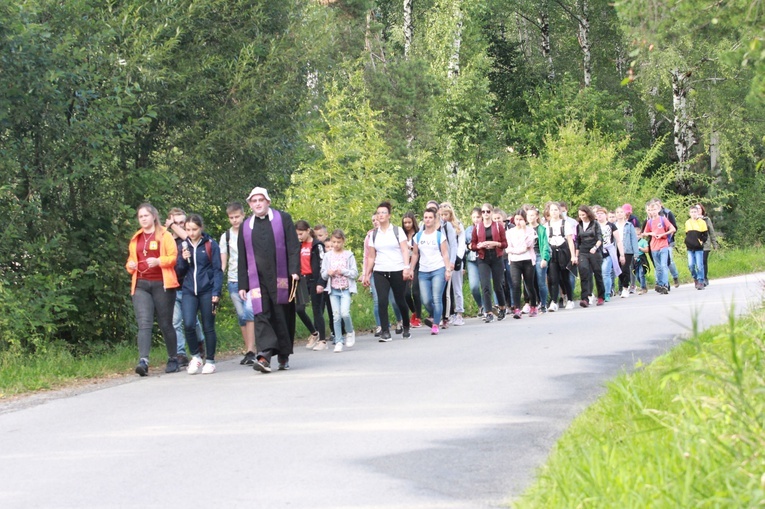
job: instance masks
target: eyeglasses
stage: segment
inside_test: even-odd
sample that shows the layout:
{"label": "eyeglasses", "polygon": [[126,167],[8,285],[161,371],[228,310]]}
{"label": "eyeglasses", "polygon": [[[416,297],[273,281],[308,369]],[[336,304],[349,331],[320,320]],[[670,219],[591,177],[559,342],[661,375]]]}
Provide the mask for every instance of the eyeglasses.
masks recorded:
{"label": "eyeglasses", "polygon": [[485,214],[489,214],[493,211],[487,210],[482,210],[481,212]]}

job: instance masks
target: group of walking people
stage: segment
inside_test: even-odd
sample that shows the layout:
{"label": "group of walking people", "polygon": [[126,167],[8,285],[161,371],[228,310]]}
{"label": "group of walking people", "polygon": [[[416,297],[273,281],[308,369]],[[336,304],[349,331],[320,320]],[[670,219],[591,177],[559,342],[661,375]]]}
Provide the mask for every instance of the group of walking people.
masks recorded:
{"label": "group of walking people", "polygon": [[[616,296],[647,293],[646,277],[653,262],[656,272],[656,292],[669,293],[669,274],[679,284],[673,249],[677,225],[674,215],[656,198],[646,204],[647,219],[641,224],[628,203],[610,210],[600,206],[580,205],[572,219],[565,202],[547,202],[541,210],[528,204],[510,214],[487,203],[473,209],[466,229],[449,202],[429,201],[420,218],[412,211],[403,214],[400,227],[392,221],[392,204],[384,200],[372,215],[372,226],[365,238],[360,272],[354,254],[345,247],[345,233],[301,220],[294,223],[289,213],[272,208],[267,190],[256,186],[246,199],[252,213],[248,218],[240,202],[227,205],[230,227],[217,242],[205,232],[202,217],[172,208],[163,226],[157,210],[147,202],[136,209],[140,228],[131,239],[126,267],[132,278],[132,296],[138,329],[139,360],[135,372],[146,377],[155,315],[167,349],[166,372],[215,373],[216,334],[215,320],[226,274],[228,292],[237,315],[246,352],[240,363],[263,373],[270,373],[272,357],[277,356],[278,370],[287,370],[294,345],[296,318],[300,318],[310,333],[307,348],[316,351],[327,350],[331,341],[335,353],[354,346],[356,337],[350,313],[352,297],[358,291],[357,280],[372,292],[378,341],[390,342],[394,334],[410,339],[411,329],[426,326],[434,336],[450,326],[464,326],[463,273],[468,275],[468,288],[485,323],[502,320],[510,313],[514,319],[574,308],[576,280],[580,282],[579,306],[601,305]],[[688,264],[697,289],[706,287],[709,250],[718,244],[713,227],[702,205],[691,206],[685,227]],[[326,330],[325,309],[332,321],[329,336]],[[390,321],[389,306],[396,320]]]}

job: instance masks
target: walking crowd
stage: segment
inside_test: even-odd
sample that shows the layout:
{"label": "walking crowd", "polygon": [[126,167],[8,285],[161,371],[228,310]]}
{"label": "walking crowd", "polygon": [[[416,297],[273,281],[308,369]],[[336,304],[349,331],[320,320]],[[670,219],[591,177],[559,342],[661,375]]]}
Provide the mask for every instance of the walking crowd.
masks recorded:
{"label": "walking crowd", "polygon": [[[487,202],[471,211],[471,221],[466,228],[449,202],[429,201],[419,220],[414,211],[404,213],[400,225],[393,223],[391,203],[381,202],[371,217],[371,228],[365,236],[360,270],[353,252],[345,247],[345,232],[300,220],[294,223],[289,213],[272,208],[267,189],[255,187],[246,199],[252,213],[248,217],[241,202],[226,206],[231,227],[216,241],[204,231],[203,217],[173,207],[162,224],[157,209],[147,202],[136,209],[139,229],[130,240],[126,268],[132,277],[131,293],[138,330],[139,361],[134,371],[141,376],[147,376],[153,325],[156,317],[167,351],[166,372],[215,373],[216,334],[215,321],[225,278],[229,295],[237,315],[246,352],[240,363],[267,374],[276,355],[278,370],[289,370],[289,356],[293,353],[296,319],[300,319],[311,334],[306,347],[316,352],[332,348],[337,354],[355,345],[356,336],[349,309],[359,282],[372,292],[376,335],[381,343],[391,341],[394,334],[408,340],[412,328],[427,327],[434,336],[450,327],[464,325],[463,275],[467,274],[468,288],[485,323],[504,320],[509,314],[515,319],[576,308],[574,292],[579,279],[579,307],[599,306],[613,299],[648,293],[647,275],[654,266],[657,293],[670,293],[670,275],[676,288],[680,282],[673,251],[678,228],[674,214],[655,198],[646,203],[646,218],[642,223],[627,203],[610,210],[600,206],[579,205],[575,218],[569,216],[566,202],[547,202],[541,210],[528,204],[509,214]],[[708,255],[718,238],[702,204],[691,206],[684,227],[688,266],[698,291],[708,286]],[[331,325],[327,335],[325,309]]]}

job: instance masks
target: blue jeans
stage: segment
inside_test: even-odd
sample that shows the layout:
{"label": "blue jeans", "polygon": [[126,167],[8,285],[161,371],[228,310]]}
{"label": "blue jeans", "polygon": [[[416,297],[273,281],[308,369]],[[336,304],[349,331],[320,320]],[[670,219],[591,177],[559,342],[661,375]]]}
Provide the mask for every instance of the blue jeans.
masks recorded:
{"label": "blue jeans", "polygon": [[637,283],[639,284],[641,289],[647,289],[646,277],[646,273],[642,263],[637,265],[636,276]]}
{"label": "blue jeans", "polygon": [[[176,293],[172,324],[177,336],[177,355],[186,355],[186,338],[184,330],[184,326],[182,308],[182,290],[178,289]],[[204,341],[205,337],[199,320],[197,318],[196,325],[196,335]]]}
{"label": "blue jeans", "polygon": [[329,297],[332,304],[333,320],[333,328],[335,336],[335,344],[344,342],[342,334],[342,322],[344,322],[346,332],[349,333],[353,332],[353,328],[350,311],[351,301],[351,295],[348,289],[341,290],[332,288]]}
{"label": "blue jeans", "polygon": [[206,359],[214,364],[215,351],[217,344],[217,337],[215,329],[215,316],[212,312],[212,291],[198,295],[190,293],[185,293],[182,303],[183,320],[186,335],[190,350],[190,354],[194,356],[199,354],[199,345],[202,340],[198,338],[196,331],[196,326],[198,322],[197,313],[201,315],[203,327],[205,335],[204,339],[206,348]]}
{"label": "blue jeans", "polygon": [[238,319],[239,326],[242,327],[246,325],[246,322],[250,322],[254,321],[254,316],[251,307],[247,309],[245,301],[240,298],[238,291],[238,282],[228,282],[228,291],[236,312]]}
{"label": "blue jeans", "polygon": [[468,275],[469,288],[472,295],[479,308],[487,309],[483,304],[482,299],[479,270],[476,261],[470,261],[466,260],[467,271]]}
{"label": "blue jeans", "polygon": [[445,283],[445,268],[441,268],[434,271],[428,272],[420,271],[419,278],[420,291],[424,306],[432,318],[435,324],[439,324],[442,318],[443,310],[442,296]]}
{"label": "blue jeans", "polygon": [[604,254],[601,266],[601,271],[606,294],[610,296],[613,290],[613,266],[611,257],[607,254]]}
{"label": "blue jeans", "polygon": [[668,250],[668,264],[670,273],[674,279],[678,279],[679,275],[674,259],[673,250],[674,252],[674,241],[670,246]]}
{"label": "blue jeans", "polygon": [[668,287],[669,286],[668,279],[668,263],[670,248],[663,248],[658,251],[653,253],[655,269],[656,269],[656,281],[657,285]]}
{"label": "blue jeans", "polygon": [[705,279],[704,274],[704,265],[703,258],[704,252],[703,250],[691,251],[687,251],[688,265],[691,274],[694,280],[698,282],[704,282]]}
{"label": "blue jeans", "polygon": [[[381,326],[378,305],[379,300],[374,281],[374,278],[370,278],[370,288],[372,293],[373,301],[373,312],[375,320],[377,326]],[[388,300],[392,307],[397,321],[402,321],[401,313],[398,307],[395,302],[392,289],[391,289],[389,293],[389,298]]]}
{"label": "blue jeans", "polygon": [[542,258],[540,254],[537,254],[535,268],[536,278],[536,282],[538,290],[538,296],[540,301],[540,305],[542,308],[546,308],[548,304],[548,296],[547,275],[548,267],[541,268],[541,264]]}

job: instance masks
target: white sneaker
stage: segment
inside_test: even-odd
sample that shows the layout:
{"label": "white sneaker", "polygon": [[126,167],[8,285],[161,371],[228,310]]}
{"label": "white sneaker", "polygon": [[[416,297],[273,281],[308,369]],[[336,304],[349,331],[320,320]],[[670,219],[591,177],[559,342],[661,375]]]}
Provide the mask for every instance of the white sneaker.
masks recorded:
{"label": "white sneaker", "polygon": [[549,313],[550,312],[554,312],[558,310],[558,304],[555,302],[551,302],[548,308]]}
{"label": "white sneaker", "polygon": [[626,288],[624,288],[621,293],[621,298],[628,298],[629,296],[629,290]]}
{"label": "white sneaker", "polygon": [[522,313],[525,314],[529,314],[530,310],[530,306],[527,302],[523,307],[522,309]]}
{"label": "white sneaker", "polygon": [[355,331],[350,331],[352,332],[347,333],[345,339],[345,343],[347,347],[351,347],[354,346],[355,342]]}
{"label": "white sneaker", "polygon": [[197,374],[202,366],[202,361],[201,357],[197,355],[198,356],[193,356],[189,363],[187,370],[187,373],[192,375]]}
{"label": "white sneaker", "polygon": [[212,374],[216,372],[216,363],[206,362],[203,367],[202,370],[202,374]]}
{"label": "white sneaker", "polygon": [[573,301],[568,301],[568,302],[565,307],[566,310],[573,310],[575,306]]}
{"label": "white sneaker", "polygon": [[454,326],[461,326],[465,325],[465,322],[463,317],[459,314],[453,316],[455,316],[453,323]]}
{"label": "white sneaker", "polygon": [[343,343],[338,342],[338,343],[335,344],[334,349],[334,353],[339,353],[343,351]]}
{"label": "white sneaker", "polygon": [[590,295],[589,300],[590,305],[592,306],[596,305],[596,303],[597,301],[595,296],[594,295]]}

